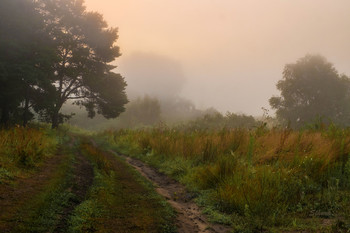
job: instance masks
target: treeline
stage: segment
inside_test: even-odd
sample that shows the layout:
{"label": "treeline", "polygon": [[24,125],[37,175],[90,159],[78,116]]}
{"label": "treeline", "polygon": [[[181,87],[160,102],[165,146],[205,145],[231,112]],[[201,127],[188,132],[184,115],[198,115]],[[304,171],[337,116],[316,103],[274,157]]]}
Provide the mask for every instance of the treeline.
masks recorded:
{"label": "treeline", "polygon": [[135,128],[150,127],[161,124],[174,125],[185,122],[187,122],[203,116],[207,114],[217,113],[216,109],[209,109],[203,110],[197,109],[195,105],[189,100],[180,97],[174,98],[161,99],[147,95],[133,99],[125,106],[126,110],[118,118],[109,120],[97,115],[94,119],[89,119],[86,113],[78,107],[69,103],[63,106],[62,112],[68,115],[72,114],[72,117],[68,121],[68,123],[76,126],[90,130],[101,130],[109,128],[117,128],[115,129],[126,128],[133,129]]}
{"label": "treeline", "polygon": [[67,100],[72,100],[74,104],[84,107],[88,112],[89,117],[94,117],[97,112],[107,118],[114,118],[124,111],[124,105],[128,102],[125,92],[126,83],[121,75],[117,74],[112,71],[115,67],[109,64],[119,56],[119,47],[114,44],[118,37],[116,28],[110,28],[99,13],[86,11],[84,1],[70,0],[1,0],[0,5],[0,123],[2,127],[14,124],[20,124],[25,125],[35,117],[41,121],[50,122],[55,129],[68,116],[60,112],[63,105]]}
{"label": "treeline", "polygon": [[176,98],[160,99],[146,95],[132,100],[125,106],[126,110],[116,119],[107,120],[99,115],[93,119],[89,119],[84,111],[73,105],[68,104],[63,107],[62,112],[68,115],[74,112],[72,116],[68,121],[69,124],[90,130],[103,130],[111,128],[118,129],[135,129],[165,126],[173,128],[189,130],[191,129],[198,130],[203,130],[207,129],[212,130],[216,129],[251,128],[259,127],[266,122],[272,125],[270,121],[266,116],[261,119],[257,119],[252,116],[241,114],[229,113],[223,114],[212,108],[202,110],[197,108],[190,100],[178,97]]}

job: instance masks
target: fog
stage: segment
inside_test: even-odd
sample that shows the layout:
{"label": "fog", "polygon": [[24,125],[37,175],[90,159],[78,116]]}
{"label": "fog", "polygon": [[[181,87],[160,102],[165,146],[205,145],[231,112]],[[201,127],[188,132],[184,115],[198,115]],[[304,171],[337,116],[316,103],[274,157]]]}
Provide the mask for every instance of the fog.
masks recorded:
{"label": "fog", "polygon": [[134,99],[140,96],[148,95],[160,99],[173,99],[179,96],[183,88],[186,81],[181,63],[178,62],[167,57],[151,53],[144,53],[138,52],[124,57],[120,64],[123,68],[123,74],[127,75],[126,78],[128,85],[126,90],[130,99]]}
{"label": "fog", "polygon": [[221,111],[242,112],[255,115],[262,115],[261,107],[268,107],[268,98],[278,93],[275,87],[276,82],[282,78],[282,71],[285,64],[294,62],[308,53],[324,55],[341,73],[350,74],[350,25],[350,0],[295,0],[291,1],[281,0],[249,0],[245,1],[231,0],[192,0],[186,1],[164,0],[86,0],[87,9],[102,13],[110,26],[119,27],[119,37],[118,44],[123,55],[116,60],[117,72],[121,73],[129,84],[128,92],[130,96],[145,93],[157,95],[177,95],[190,99],[200,108],[214,107]]}

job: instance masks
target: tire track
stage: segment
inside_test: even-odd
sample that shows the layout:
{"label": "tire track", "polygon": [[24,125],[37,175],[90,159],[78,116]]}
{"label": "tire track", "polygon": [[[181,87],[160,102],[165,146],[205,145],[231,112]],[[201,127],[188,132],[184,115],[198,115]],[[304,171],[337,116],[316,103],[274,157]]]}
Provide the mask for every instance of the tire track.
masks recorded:
{"label": "tire track", "polygon": [[158,193],[167,199],[170,204],[178,213],[177,220],[176,224],[180,233],[226,233],[232,231],[229,227],[224,225],[216,224],[209,223],[205,216],[202,215],[200,209],[193,199],[193,196],[186,191],[185,187],[176,181],[163,174],[160,173],[156,170],[145,164],[139,160],[133,158],[118,154],[112,151],[109,152],[122,157],[125,158],[126,162],[133,167],[154,184]]}
{"label": "tire track", "polygon": [[[21,208],[34,196],[40,193],[44,188],[47,183],[53,175],[54,170],[55,172],[62,162],[66,159],[66,155],[59,152],[45,162],[34,175],[26,178],[19,178],[14,185],[4,184],[0,186],[0,232],[11,232],[14,227],[18,224],[16,216],[17,215],[22,212]],[[58,151],[61,151],[61,148],[58,148]]]}
{"label": "tire track", "polygon": [[75,152],[76,160],[74,164],[73,171],[73,180],[70,188],[70,192],[74,195],[69,199],[67,206],[63,211],[60,221],[53,232],[67,232],[68,226],[69,228],[68,221],[72,213],[77,206],[84,201],[87,193],[93,182],[94,177],[93,168],[91,164],[85,156],[79,152]]}

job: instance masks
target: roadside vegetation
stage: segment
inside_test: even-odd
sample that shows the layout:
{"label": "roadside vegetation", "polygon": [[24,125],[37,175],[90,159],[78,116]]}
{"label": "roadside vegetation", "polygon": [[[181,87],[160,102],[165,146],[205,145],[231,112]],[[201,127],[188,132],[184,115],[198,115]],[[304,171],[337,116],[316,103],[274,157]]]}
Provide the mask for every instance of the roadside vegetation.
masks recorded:
{"label": "roadside vegetation", "polygon": [[346,129],[340,129],[333,125],[325,128],[321,123],[300,130],[269,128],[262,124],[254,129],[242,129],[238,128],[210,130],[159,127],[151,129],[135,130],[105,131],[102,135],[117,152],[135,157],[155,167],[186,185],[193,193],[197,194],[197,201],[213,221],[232,225],[236,232],[277,231],[323,231],[346,232],[350,227],[350,162],[349,158],[350,146],[350,131]]}
{"label": "roadside vegetation", "polygon": [[17,176],[21,177],[35,168],[41,165],[43,161],[55,153],[58,142],[58,138],[55,131],[50,130],[43,127],[39,129],[31,128],[18,127],[8,129],[0,130],[0,184],[8,182],[12,180]]}

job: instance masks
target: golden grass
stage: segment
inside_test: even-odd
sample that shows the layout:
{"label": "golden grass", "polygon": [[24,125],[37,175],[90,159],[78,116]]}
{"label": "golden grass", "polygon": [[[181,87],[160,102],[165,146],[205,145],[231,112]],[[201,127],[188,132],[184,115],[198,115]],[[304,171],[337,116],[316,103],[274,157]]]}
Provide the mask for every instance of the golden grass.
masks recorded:
{"label": "golden grass", "polygon": [[[193,188],[213,191],[213,206],[229,214],[238,214],[244,216],[255,216],[254,219],[261,219],[259,224],[276,225],[276,219],[289,213],[296,213],[300,211],[307,216],[308,212],[339,211],[339,204],[337,200],[345,200],[340,197],[343,192],[347,193],[350,186],[350,164],[349,160],[350,148],[350,131],[330,127],[319,131],[311,130],[295,131],[288,129],[253,130],[241,129],[210,131],[159,129],[128,131],[109,131],[104,134],[119,148],[124,148],[124,152],[131,154],[150,162],[169,174],[181,174],[178,178]],[[175,173],[175,166],[170,166],[172,162],[178,166],[187,168]]]}
{"label": "golden grass", "polygon": [[19,174],[21,169],[25,169],[35,167],[46,157],[50,156],[56,149],[57,141],[55,136],[53,133],[46,130],[40,130],[36,129],[19,127],[16,127],[11,129],[5,130],[0,130],[0,181],[8,176],[15,174]]}

